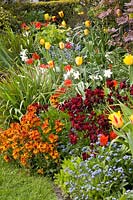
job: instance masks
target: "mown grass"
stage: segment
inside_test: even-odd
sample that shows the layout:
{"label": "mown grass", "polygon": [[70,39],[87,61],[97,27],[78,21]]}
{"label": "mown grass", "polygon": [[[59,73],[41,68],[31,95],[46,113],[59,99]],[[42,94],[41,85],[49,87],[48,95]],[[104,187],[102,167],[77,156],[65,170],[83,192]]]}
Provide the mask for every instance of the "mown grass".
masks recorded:
{"label": "mown grass", "polygon": [[9,164],[4,162],[0,156],[0,200],[57,200],[56,194],[54,192],[51,181],[47,178],[45,177],[35,176],[31,176],[25,171],[21,169],[19,169],[13,165],[9,165]]}

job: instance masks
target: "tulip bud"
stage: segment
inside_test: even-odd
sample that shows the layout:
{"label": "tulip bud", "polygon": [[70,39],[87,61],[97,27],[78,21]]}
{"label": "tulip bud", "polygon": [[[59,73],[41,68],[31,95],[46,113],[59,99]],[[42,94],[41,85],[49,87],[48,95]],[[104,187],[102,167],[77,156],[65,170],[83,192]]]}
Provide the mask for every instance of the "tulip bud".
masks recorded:
{"label": "tulip bud", "polygon": [[133,19],[133,13],[130,13],[129,15],[129,19]]}
{"label": "tulip bud", "polygon": [[62,11],[61,11],[59,12],[58,13],[61,18],[65,17],[64,16],[64,12]]}
{"label": "tulip bud", "polygon": [[91,22],[88,20],[85,21],[85,26],[88,27],[92,26],[91,25]]}
{"label": "tulip bud", "polygon": [[76,64],[79,66],[83,63],[83,58],[79,56],[78,55],[75,59]]}
{"label": "tulip bud", "polygon": [[59,47],[60,49],[64,49],[65,48],[65,44],[63,42],[59,42]]}
{"label": "tulip bud", "polygon": [[45,49],[48,50],[50,49],[51,45],[49,42],[45,42]]}
{"label": "tulip bud", "polygon": [[47,21],[51,20],[50,19],[50,17],[48,13],[44,14],[44,19]]}
{"label": "tulip bud", "polygon": [[40,45],[44,45],[45,44],[45,40],[43,39],[44,38],[40,39]]}
{"label": "tulip bud", "polygon": [[89,34],[89,30],[88,29],[84,29],[84,35],[88,35]]}
{"label": "tulip bud", "polygon": [[61,26],[66,27],[66,22],[63,20],[61,24]]}

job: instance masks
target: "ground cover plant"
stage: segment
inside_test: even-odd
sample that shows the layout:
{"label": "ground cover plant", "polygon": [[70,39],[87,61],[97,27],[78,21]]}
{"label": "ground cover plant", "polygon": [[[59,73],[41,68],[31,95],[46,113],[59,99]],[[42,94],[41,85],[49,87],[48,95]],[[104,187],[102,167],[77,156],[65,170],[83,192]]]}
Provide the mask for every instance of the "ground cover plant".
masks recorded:
{"label": "ground cover plant", "polygon": [[[0,60],[2,66],[4,63],[5,69],[0,84],[0,122],[1,126],[0,135],[0,152],[7,163],[12,162],[25,169],[31,174],[35,173],[55,179],[66,195],[70,195],[72,199],[120,199],[132,199],[133,181],[129,176],[133,173],[132,118],[132,109],[133,103],[132,99],[133,91],[133,59],[132,50],[121,45],[113,45],[109,42],[113,39],[100,23],[98,18],[94,20],[89,16],[82,22],[71,28],[64,19],[65,12],[61,9],[55,17],[48,13],[43,13],[43,21],[36,20],[29,23],[23,21],[20,33],[15,33],[8,29],[7,35],[12,35],[12,39],[2,43],[1,47],[2,53]],[[13,48],[16,36],[17,42]]]}
{"label": "ground cover plant", "polygon": [[[60,173],[56,175],[56,179],[55,182],[60,185],[62,189],[65,193],[70,194],[71,198],[75,200],[78,199],[87,199],[85,200],[92,199],[128,199],[128,195],[130,200],[133,196],[132,192],[130,195],[132,187],[133,181],[131,177],[130,177],[133,171],[133,166],[131,156],[127,154],[126,149],[123,149],[121,145],[114,143],[109,149],[103,147],[97,148],[96,157],[92,155],[84,162],[80,157],[71,157],[71,159],[65,159],[62,165],[63,169],[61,169]],[[87,152],[87,147],[86,150]]]}

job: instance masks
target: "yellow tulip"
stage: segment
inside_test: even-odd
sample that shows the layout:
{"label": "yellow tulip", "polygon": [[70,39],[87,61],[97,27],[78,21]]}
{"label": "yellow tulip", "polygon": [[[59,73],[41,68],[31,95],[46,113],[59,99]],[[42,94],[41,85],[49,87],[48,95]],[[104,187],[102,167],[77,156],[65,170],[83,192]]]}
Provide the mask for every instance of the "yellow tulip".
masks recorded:
{"label": "yellow tulip", "polygon": [[65,17],[64,16],[64,12],[62,11],[61,11],[59,12],[58,13],[61,18]]}
{"label": "yellow tulip", "polygon": [[103,31],[104,33],[108,33],[108,28],[104,28]]}
{"label": "yellow tulip", "polygon": [[85,26],[88,27],[92,26],[91,25],[91,22],[88,20],[85,21]]}
{"label": "yellow tulip", "polygon": [[133,19],[133,13],[129,13],[129,19]]}
{"label": "yellow tulip", "polygon": [[78,55],[75,59],[76,64],[79,66],[83,63],[83,58],[79,56]]}
{"label": "yellow tulip", "polygon": [[63,20],[61,24],[61,26],[66,27],[66,22]]}
{"label": "yellow tulip", "polygon": [[65,45],[63,42],[59,42],[59,47],[60,49],[64,49]]}
{"label": "yellow tulip", "polygon": [[122,116],[120,112],[120,111],[116,112],[115,112],[109,115],[108,119],[109,119],[111,124],[115,127],[117,128],[121,128],[123,125],[123,121]]}
{"label": "yellow tulip", "polygon": [[84,29],[84,35],[88,35],[89,34],[89,30],[88,29]]}
{"label": "yellow tulip", "polygon": [[50,17],[48,13],[44,14],[44,19],[47,21],[51,20],[50,19]]}
{"label": "yellow tulip", "polygon": [[45,49],[48,50],[50,49],[51,45],[49,42],[45,42]]}
{"label": "yellow tulip", "polygon": [[131,115],[130,118],[131,123],[133,124],[133,115]]}
{"label": "yellow tulip", "polygon": [[79,15],[83,15],[85,13],[82,11],[77,14]]}
{"label": "yellow tulip", "polygon": [[43,39],[44,38],[40,39],[40,45],[44,45],[45,44],[45,40]]}
{"label": "yellow tulip", "polygon": [[123,62],[127,65],[132,65],[133,63],[133,56],[130,54],[128,54],[128,56],[127,54],[123,60]]}

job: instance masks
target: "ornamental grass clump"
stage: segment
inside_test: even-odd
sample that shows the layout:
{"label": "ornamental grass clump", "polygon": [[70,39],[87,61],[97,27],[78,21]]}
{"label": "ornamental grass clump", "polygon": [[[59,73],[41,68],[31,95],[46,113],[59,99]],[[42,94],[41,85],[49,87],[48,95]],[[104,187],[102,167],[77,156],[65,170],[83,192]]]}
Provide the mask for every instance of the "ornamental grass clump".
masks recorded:
{"label": "ornamental grass clump", "polygon": [[48,106],[42,106],[37,103],[28,106],[26,114],[22,116],[21,120],[18,122],[11,123],[9,128],[0,132],[0,153],[4,156],[4,160],[8,162],[15,161],[19,165],[30,170],[30,171],[52,176],[54,172],[58,170],[60,166],[60,153],[58,149],[58,144],[64,142],[60,140],[60,137],[67,132],[67,129],[69,129],[69,124],[67,115],[56,110],[48,108]]}

